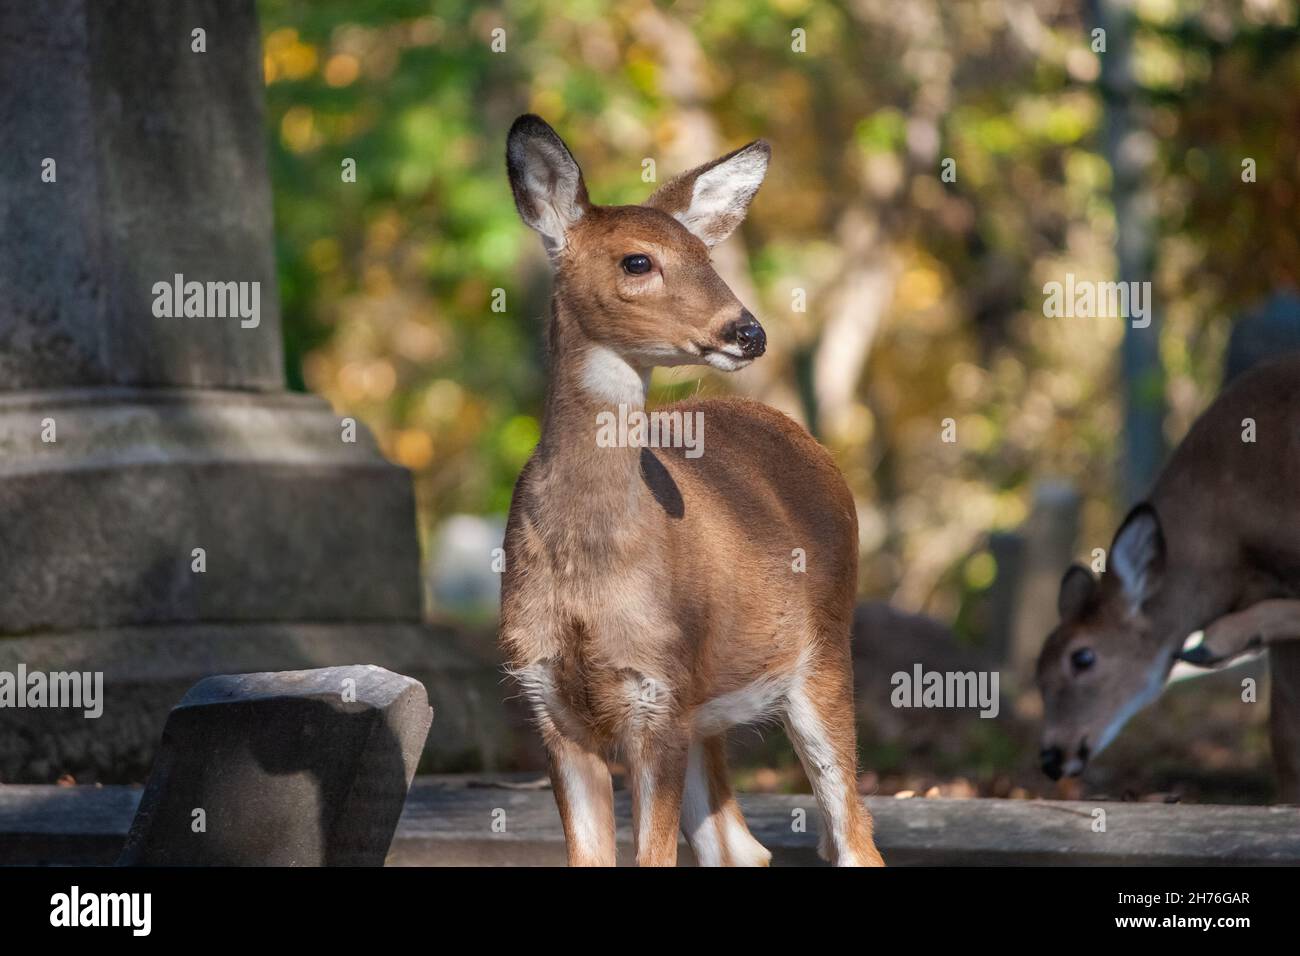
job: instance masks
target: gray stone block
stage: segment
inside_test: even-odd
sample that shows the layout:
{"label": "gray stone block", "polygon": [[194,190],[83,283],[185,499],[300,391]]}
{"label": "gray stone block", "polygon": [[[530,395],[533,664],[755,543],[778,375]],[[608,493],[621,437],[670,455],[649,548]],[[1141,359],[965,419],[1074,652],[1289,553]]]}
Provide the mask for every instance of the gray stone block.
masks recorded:
{"label": "gray stone block", "polygon": [[[410,475],[383,459],[368,431],[357,425],[355,442],[343,442],[339,416],[315,396],[202,390],[91,389],[0,394],[0,581],[0,634],[204,621],[420,620],[422,601]],[[52,420],[56,442],[42,441],[44,421]],[[204,572],[194,571],[195,548],[203,548]]]}
{"label": "gray stone block", "polygon": [[[0,390],[106,385],[177,385],[274,390],[283,386],[283,360],[263,119],[261,55],[254,0],[172,0],[142,4],[128,0],[0,0],[0,125],[6,141],[0,159]],[[243,328],[237,318],[155,317],[153,285],[179,273],[196,282],[259,282],[262,315],[256,328]],[[191,51],[193,29],[206,30],[206,53]],[[57,181],[42,181],[42,162],[54,159]]]}
{"label": "gray stone block", "polygon": [[383,865],[433,716],[421,683],[369,664],[301,671],[214,676],[201,681],[188,692],[168,718],[162,744],[120,861],[123,865]]}
{"label": "gray stone block", "polygon": [[176,702],[199,680],[217,674],[330,667],[365,660],[421,681],[438,716],[438,732],[427,737],[421,771],[455,771],[538,765],[538,737],[517,697],[504,709],[500,667],[460,650],[453,630],[435,625],[354,622],[332,623],[289,622],[276,624],[202,624],[96,630],[35,637],[0,639],[0,671],[74,671],[103,673],[103,715],[91,720],[75,709],[6,709],[0,739],[0,783],[50,783],[67,773],[81,783],[143,783],[149,774],[167,718]]}

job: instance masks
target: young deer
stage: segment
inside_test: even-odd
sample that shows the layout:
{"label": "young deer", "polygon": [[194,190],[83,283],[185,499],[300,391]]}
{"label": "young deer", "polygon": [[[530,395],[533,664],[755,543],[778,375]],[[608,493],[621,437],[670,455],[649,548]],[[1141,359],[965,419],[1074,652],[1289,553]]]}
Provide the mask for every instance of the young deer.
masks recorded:
{"label": "young deer", "polygon": [[[517,482],[506,533],[500,636],[510,670],[533,707],[546,747],[571,865],[612,865],[617,861],[609,758],[620,751],[629,763],[638,865],[675,865],[679,826],[702,865],[767,865],[771,855],[749,832],[726,778],[723,741],[730,726],[782,717],[812,783],[824,819],[822,853],[840,865],[880,864],[869,815],[856,793],[856,750],[849,634],[855,594],[858,538],[854,501],[828,453],[794,422],[763,404],[735,399],[686,401],[669,407],[685,416],[701,413],[708,432],[704,453],[691,458],[678,448],[602,447],[597,438],[598,415],[643,409],[652,367],[703,363],[729,372],[745,367],[765,351],[765,332],[710,266],[709,250],[738,226],[766,171],[770,148],[761,140],[686,173],[659,188],[642,206],[592,205],[579,168],[559,136],[537,116],[524,115],[509,130],[507,169],[519,214],[542,238],[555,270],[548,338],[550,377],[540,442]],[[795,573],[797,549],[803,549],[807,573]]]}
{"label": "young deer", "polygon": [[[1133,509],[1114,537],[1105,574],[1098,580],[1083,565],[1072,566],[1063,577],[1058,602],[1061,623],[1045,643],[1036,669],[1046,707],[1041,766],[1051,778],[1082,773],[1087,761],[1111,742],[1128,718],[1159,695],[1177,658],[1209,667],[1258,646],[1268,645],[1272,678],[1270,721],[1273,752],[1283,799],[1300,801],[1300,642],[1300,498],[1300,355],[1263,365],[1232,383],[1197,420],[1157,480],[1148,499]],[[1185,639],[1204,629],[1204,643],[1184,652]],[[1254,424],[1253,441],[1242,440],[1250,419]]]}

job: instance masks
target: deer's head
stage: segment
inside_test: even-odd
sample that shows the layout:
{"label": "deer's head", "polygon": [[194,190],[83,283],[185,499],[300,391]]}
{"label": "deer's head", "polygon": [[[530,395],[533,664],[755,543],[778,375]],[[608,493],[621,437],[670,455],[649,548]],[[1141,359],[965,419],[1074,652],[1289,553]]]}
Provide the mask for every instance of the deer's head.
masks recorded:
{"label": "deer's head", "polygon": [[765,352],[764,330],[721,279],[710,263],[709,249],[729,236],[741,221],[766,172],[771,149],[761,140],[678,176],[654,192],[641,206],[600,206],[591,202],[579,167],[566,145],[549,125],[531,113],[515,120],[507,140],[507,167],[516,205],[524,222],[540,234],[555,269],[556,294],[591,343],[610,350],[635,369],[702,363],[730,372],[743,367]]}
{"label": "deer's head", "polygon": [[1170,630],[1159,625],[1165,562],[1165,540],[1155,508],[1141,503],[1124,520],[1111,547],[1107,571],[1098,579],[1083,565],[1073,565],[1062,578],[1058,601],[1060,624],[1047,639],[1037,664],[1037,680],[1044,700],[1045,720],[1040,754],[1043,771],[1053,779],[1082,773],[1089,758],[1104,749],[1132,715],[1158,696],[1175,661],[1169,647]]}

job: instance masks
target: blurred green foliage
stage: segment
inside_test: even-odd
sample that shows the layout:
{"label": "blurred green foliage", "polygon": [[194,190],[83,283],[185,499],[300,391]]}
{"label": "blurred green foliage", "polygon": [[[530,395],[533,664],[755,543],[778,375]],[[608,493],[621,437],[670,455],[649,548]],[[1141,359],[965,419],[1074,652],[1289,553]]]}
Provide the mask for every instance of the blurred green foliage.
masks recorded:
{"label": "blurred green foliage", "polygon": [[[1114,517],[1119,321],[1045,319],[1041,287],[1065,274],[1111,279],[1115,227],[1087,5],[1068,1],[723,0],[676,3],[520,0],[491,4],[436,0],[262,0],[269,131],[289,377],[366,421],[391,457],[415,472],[424,533],[450,512],[501,513],[536,438],[545,377],[540,341],[548,278],[537,239],[517,221],[503,167],[504,134],[517,113],[535,110],[557,127],[580,160],[595,202],[637,202],[654,187],[642,179],[644,159],[654,159],[659,180],[760,135],[774,143],[774,165],[741,233],[718,250],[719,268],[769,329],[770,357],[732,379],[686,369],[656,379],[657,397],[736,390],[764,398],[809,423],[838,457],[861,505],[864,590],[951,619],[997,576],[984,542],[989,531],[1020,524],[1037,480],[1067,475],[1088,499],[1081,553],[1108,543]],[[1295,0],[1138,0],[1133,28],[1144,120],[1158,156],[1148,188],[1157,213],[1155,292],[1163,314],[1169,437],[1176,440],[1213,392],[1231,315],[1277,286],[1297,283],[1300,123]],[[1241,182],[1242,157],[1257,160],[1258,182]],[[959,443],[937,440],[945,418],[957,422]],[[346,159],[355,160],[355,183],[342,180]],[[955,182],[942,177],[944,160],[955,160]],[[493,311],[494,289],[504,290],[505,311]]]}

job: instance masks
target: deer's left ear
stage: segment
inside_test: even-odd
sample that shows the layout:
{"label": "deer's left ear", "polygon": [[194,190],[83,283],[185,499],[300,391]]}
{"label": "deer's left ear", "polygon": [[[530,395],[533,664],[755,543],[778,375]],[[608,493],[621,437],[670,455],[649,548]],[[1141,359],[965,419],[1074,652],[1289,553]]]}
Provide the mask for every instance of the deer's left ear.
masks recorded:
{"label": "deer's left ear", "polygon": [[673,215],[690,231],[709,246],[714,246],[727,238],[744,219],[748,207],[764,178],[770,157],[770,146],[764,140],[758,140],[731,153],[677,176],[654,192],[644,204]]}
{"label": "deer's left ear", "polygon": [[1060,585],[1058,596],[1058,614],[1063,622],[1079,617],[1092,601],[1096,593],[1097,582],[1091,571],[1081,564],[1075,563],[1065,572]]}
{"label": "deer's left ear", "polygon": [[1136,611],[1157,589],[1164,565],[1166,548],[1160,520],[1153,506],[1144,502],[1134,507],[1121,525],[1112,544],[1109,567],[1115,572],[1130,606]]}

